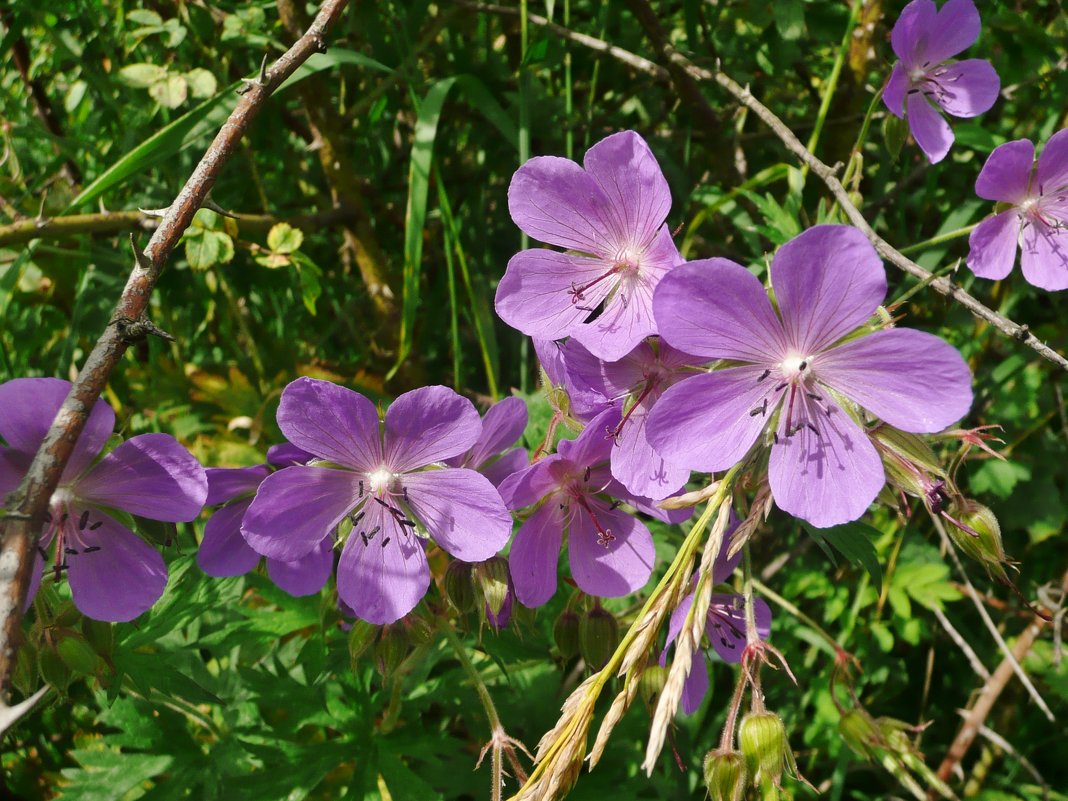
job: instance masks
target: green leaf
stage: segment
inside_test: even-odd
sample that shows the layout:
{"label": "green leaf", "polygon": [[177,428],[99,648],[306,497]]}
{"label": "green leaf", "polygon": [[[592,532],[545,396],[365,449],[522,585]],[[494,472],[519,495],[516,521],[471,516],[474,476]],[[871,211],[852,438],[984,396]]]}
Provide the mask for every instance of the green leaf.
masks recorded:
{"label": "green leaf", "polygon": [[289,254],[299,249],[303,241],[303,233],[285,222],[274,225],[270,230],[267,237],[267,244],[272,252],[284,254]]}
{"label": "green leaf", "polygon": [[149,94],[164,107],[173,109],[184,103],[187,97],[188,86],[184,77],[180,75],[171,74],[164,80],[158,82],[149,87]]}
{"label": "green leaf", "polygon": [[878,589],[882,586],[882,569],[872,540],[881,536],[879,531],[866,523],[856,521],[854,522],[829,528],[819,529],[803,523],[804,527],[830,557],[829,545],[842,555],[854,566],[863,566]]}
{"label": "green leaf", "polygon": [[232,101],[225,91],[205,101],[154,134],[122,157],[85,187],[66,209],[65,214],[92,202],[109,190],[150,166],[154,166],[174,154],[198,142],[217,129],[223,120],[216,115],[225,113],[225,104]]}
{"label": "green leaf", "polygon": [[112,801],[122,798],[148,781],[166,771],[173,761],[172,756],[122,752],[115,750],[97,750],[79,749],[70,752],[80,767],[62,769],[62,775],[68,782],[63,788],[63,798],[72,801]]}
{"label": "green leaf", "polygon": [[118,73],[119,79],[124,83],[135,88],[148,88],[166,79],[168,75],[166,68],[155,64],[145,63],[138,63],[122,67]]}
{"label": "green leaf", "polygon": [[972,474],[969,481],[970,488],[975,494],[991,493],[1003,499],[1008,498],[1019,483],[1029,481],[1031,477],[1031,471],[1027,466],[1012,461],[990,460],[982,463]]}
{"label": "green leaf", "polygon": [[215,94],[217,90],[217,82],[213,74],[206,69],[196,68],[186,73],[184,76],[188,84],[191,95],[195,98],[206,98]]}
{"label": "green leaf", "polygon": [[393,69],[370,57],[356,51],[338,48],[332,48],[326,53],[315,53],[302,65],[280,86],[278,91],[290,87],[294,84],[318,72],[346,64],[359,66],[387,73],[394,73]]}
{"label": "green leaf", "polygon": [[65,664],[76,674],[91,675],[103,667],[103,662],[86,640],[79,636],[64,636],[58,643],[56,647],[57,653]]}
{"label": "green leaf", "polygon": [[887,151],[893,160],[897,159],[907,138],[909,130],[907,122],[893,114],[885,114],[882,125],[883,138]]}
{"label": "green leaf", "polygon": [[163,21],[159,14],[154,11],[146,9],[137,9],[129,11],[126,15],[126,19],[131,22],[145,26],[161,26]]}
{"label": "green leaf", "polygon": [[386,378],[393,375],[410,352],[412,335],[420,301],[419,287],[424,226],[426,221],[427,201],[434,144],[438,125],[445,101],[457,79],[456,76],[443,79],[432,85],[419,106],[409,167],[408,196],[405,218],[404,261],[403,268],[401,326],[397,362]]}
{"label": "green leaf", "polygon": [[205,270],[219,262],[221,254],[220,243],[214,232],[204,231],[195,235],[187,236],[185,240],[185,249],[187,260],[191,269],[201,271]]}
{"label": "green leaf", "polygon": [[801,38],[805,32],[805,22],[804,7],[801,0],[777,0],[772,4],[775,23],[782,38],[787,41],[794,41]]}
{"label": "green leaf", "polygon": [[303,254],[297,254],[293,259],[299,271],[302,296],[302,300],[309,313],[313,315],[317,314],[316,307],[316,302],[322,293],[322,289],[320,280],[322,272],[318,266]]}

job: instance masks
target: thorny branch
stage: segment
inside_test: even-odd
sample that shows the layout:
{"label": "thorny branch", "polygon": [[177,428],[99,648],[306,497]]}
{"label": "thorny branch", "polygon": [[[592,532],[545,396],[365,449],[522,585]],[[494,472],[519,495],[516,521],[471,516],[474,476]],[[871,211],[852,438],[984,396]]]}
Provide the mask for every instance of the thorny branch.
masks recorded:
{"label": "thorny branch", "polygon": [[[837,168],[829,166],[812,154],[785,123],[751,94],[748,88],[742,86],[720,69],[711,70],[696,66],[670,44],[647,0],[631,0],[630,4],[654,46],[673,67],[682,70],[693,79],[717,84],[760,118],[788,149],[826,185],[852,224],[865,234],[882,258],[964,307],[976,317],[987,322],[1007,337],[1024,343],[1044,359],[1068,372],[1068,360],[1032,335],[1028,326],[1019,324],[991,309],[946,277],[937,277],[886,242],[872,227],[853,201],[837,176]],[[658,64],[593,37],[569,31],[535,15],[528,15],[528,21],[545,27],[561,36],[598,52],[612,56],[638,71],[660,80],[670,80],[673,73]],[[465,6],[491,13],[512,13],[498,6],[465,2]]]}
{"label": "thorny branch", "polygon": [[[3,504],[8,511],[0,521],[0,695],[6,691],[19,634],[22,609],[31,571],[30,555],[38,540],[48,503],[90,413],[128,345],[119,326],[109,324],[93,348],[38,451],[20,487]],[[145,315],[153,288],[169,256],[251,123],[273,91],[313,54],[326,48],[324,37],[345,9],[348,0],[326,0],[306,33],[268,69],[260,71],[261,78],[248,82],[240,100],[156,229],[143,253],[135,253],[137,262],[110,319],[140,321]]]}
{"label": "thorny branch", "polygon": [[[22,244],[38,238],[54,240],[81,234],[114,234],[129,230],[155,230],[159,221],[158,216],[140,210],[132,211],[123,210],[71,215],[40,219],[36,218],[24,219],[0,226],[0,247]],[[294,227],[304,230],[326,227],[354,220],[358,214],[356,209],[341,205],[321,211],[285,217],[262,214],[233,214],[242,232],[265,233],[276,223],[285,222]]]}

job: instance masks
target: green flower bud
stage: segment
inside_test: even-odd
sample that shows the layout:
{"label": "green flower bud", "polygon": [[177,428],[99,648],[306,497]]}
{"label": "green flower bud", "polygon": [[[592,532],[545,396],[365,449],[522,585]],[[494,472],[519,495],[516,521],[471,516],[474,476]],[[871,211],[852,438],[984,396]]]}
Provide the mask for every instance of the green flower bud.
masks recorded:
{"label": "green flower bud", "polygon": [[949,518],[954,524],[947,527],[949,535],[956,546],[967,555],[982,564],[992,576],[1007,582],[1004,564],[1008,562],[1003,548],[1000,527],[996,517],[989,508],[971,499],[965,499],[960,505],[954,518]]}
{"label": "green flower bud", "polygon": [[594,670],[599,670],[606,664],[613,653],[619,641],[619,630],[617,622],[612,614],[599,605],[586,613],[580,620],[579,633],[579,651],[587,665]]}
{"label": "green flower bud", "polygon": [[742,719],[739,729],[739,742],[747,764],[748,769],[755,782],[762,782],[766,779],[777,785],[782,775],[786,763],[789,746],[785,727],[780,717],[772,712],[749,713]]}
{"label": "green flower bud", "polygon": [[111,623],[94,620],[85,616],[81,623],[82,631],[90,645],[102,656],[108,657],[112,654],[114,646],[114,638],[113,627]]}
{"label": "green flower bud", "polygon": [[348,645],[350,657],[353,668],[359,659],[373,643],[378,633],[378,627],[358,618],[352,625],[348,638]]}
{"label": "green flower bud", "polygon": [[103,669],[104,663],[86,640],[78,634],[69,631],[68,636],[63,636],[56,645],[56,650],[61,660],[74,674],[85,675],[92,675]]}
{"label": "green flower bud", "polygon": [[639,692],[645,701],[650,701],[659,695],[663,689],[665,685],[668,673],[667,669],[655,664],[646,668],[642,673],[639,682]]}
{"label": "green flower bud", "polygon": [[407,656],[409,643],[408,636],[403,626],[393,625],[383,629],[380,638],[375,646],[374,653],[375,667],[383,678],[389,679]]}
{"label": "green flower bud", "polygon": [[66,691],[73,678],[72,672],[54,648],[43,647],[38,654],[38,668],[42,680],[50,685],[62,694]]}
{"label": "green flower bud", "polygon": [[579,654],[579,635],[580,623],[579,616],[571,610],[565,610],[556,620],[553,627],[553,638],[563,660],[570,660]]}
{"label": "green flower bud", "polygon": [[749,781],[749,776],[745,757],[737,751],[714,750],[707,754],[704,761],[704,779],[711,801],[742,801]]}
{"label": "green flower bud", "polygon": [[475,565],[473,569],[473,575],[485,603],[495,616],[499,614],[507,595],[509,577],[507,561],[503,557],[496,556]]}
{"label": "green flower bud", "polygon": [[852,709],[842,715],[838,726],[840,736],[849,748],[863,758],[869,761],[874,757],[873,748],[882,743],[882,738],[877,728],[876,722],[863,709]]}
{"label": "green flower bud", "polygon": [[466,614],[475,609],[476,603],[475,589],[472,578],[472,564],[455,560],[449,563],[444,580],[445,594],[449,601],[459,613]]}
{"label": "green flower bud", "polygon": [[408,637],[411,643],[415,645],[426,645],[432,641],[435,631],[434,626],[426,619],[417,615],[409,615],[404,621]]}

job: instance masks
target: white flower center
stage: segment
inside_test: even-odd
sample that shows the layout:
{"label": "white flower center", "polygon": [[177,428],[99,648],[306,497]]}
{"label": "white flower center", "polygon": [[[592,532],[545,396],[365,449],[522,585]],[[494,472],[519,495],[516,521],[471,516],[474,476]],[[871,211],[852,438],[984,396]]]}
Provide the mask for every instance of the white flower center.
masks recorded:
{"label": "white flower center", "polygon": [[74,500],[74,495],[68,488],[60,487],[54,491],[50,498],[49,504],[50,508],[57,509],[62,507],[70,503]]}
{"label": "white flower center", "polygon": [[810,373],[812,356],[806,356],[792,355],[783,360],[779,365],[782,372],[783,380],[788,381],[792,381],[798,378],[804,379]]}
{"label": "white flower center", "polygon": [[388,490],[396,477],[397,476],[383,466],[369,474],[370,487],[372,494],[377,494]]}
{"label": "white flower center", "polygon": [[925,71],[922,67],[916,67],[908,72],[908,76],[910,83],[914,85],[920,83],[926,79],[927,75]]}

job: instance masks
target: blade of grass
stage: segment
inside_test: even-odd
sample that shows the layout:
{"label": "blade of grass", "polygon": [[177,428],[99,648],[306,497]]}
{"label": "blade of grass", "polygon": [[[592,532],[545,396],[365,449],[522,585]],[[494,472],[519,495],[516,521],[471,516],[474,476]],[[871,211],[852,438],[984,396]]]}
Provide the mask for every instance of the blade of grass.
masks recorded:
{"label": "blade of grass", "polygon": [[[458,392],[463,385],[462,374],[462,350],[459,335],[459,312],[456,293],[455,270],[452,252],[455,242],[455,229],[450,219],[442,228],[446,269],[450,316],[450,330],[453,372],[453,386]],[[445,210],[447,204],[443,184],[439,178],[436,183],[443,219],[446,215]]]}
{"label": "blade of grass", "polygon": [[434,83],[423,98],[418,109],[409,168],[408,195],[405,218],[404,257],[402,277],[402,306],[397,361],[387,374],[386,379],[392,378],[411,351],[414,324],[420,300],[419,286],[421,267],[423,236],[427,213],[427,201],[434,143],[436,138],[438,125],[445,101],[458,77],[452,76]]}
{"label": "blade of grass", "polygon": [[480,350],[486,374],[489,393],[495,400],[499,397],[499,386],[498,382],[499,362],[498,349],[493,326],[493,313],[485,295],[477,291],[472,279],[465,251],[448,196],[444,187],[439,180],[439,200],[444,226],[451,231],[457,261],[468,299],[471,318]]}

